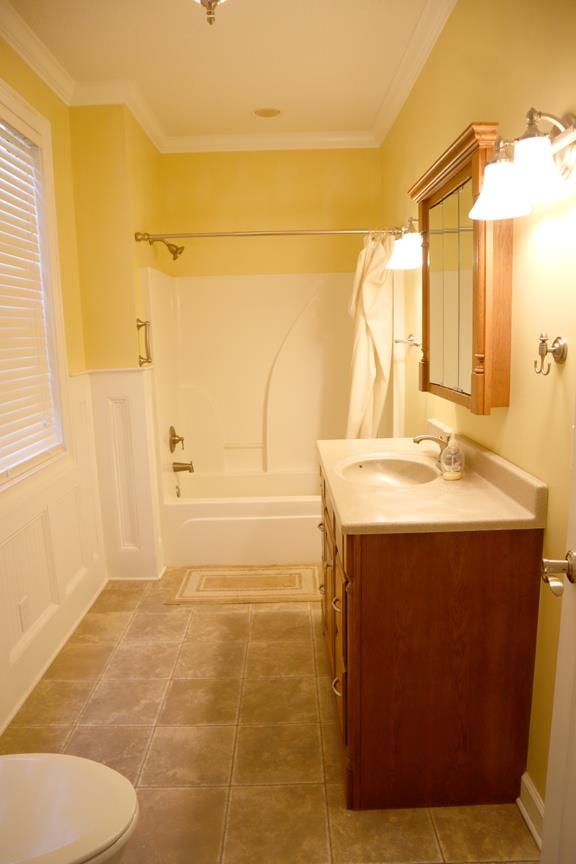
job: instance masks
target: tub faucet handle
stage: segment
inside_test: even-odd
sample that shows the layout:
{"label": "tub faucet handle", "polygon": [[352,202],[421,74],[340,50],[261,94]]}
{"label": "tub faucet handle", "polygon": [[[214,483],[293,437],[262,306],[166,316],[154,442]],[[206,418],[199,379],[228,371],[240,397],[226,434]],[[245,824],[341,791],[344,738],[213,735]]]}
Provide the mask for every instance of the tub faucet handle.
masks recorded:
{"label": "tub faucet handle", "polygon": [[172,425],[169,429],[169,442],[170,452],[174,453],[176,448],[178,444],[181,444],[183,451],[184,449],[184,437],[177,434],[174,426]]}

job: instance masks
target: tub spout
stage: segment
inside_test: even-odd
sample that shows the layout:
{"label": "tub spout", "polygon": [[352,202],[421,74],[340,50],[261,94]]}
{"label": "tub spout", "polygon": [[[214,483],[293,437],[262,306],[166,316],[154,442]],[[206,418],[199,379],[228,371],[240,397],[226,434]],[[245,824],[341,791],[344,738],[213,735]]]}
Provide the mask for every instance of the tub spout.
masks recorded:
{"label": "tub spout", "polygon": [[172,464],[172,469],[174,473],[183,472],[188,472],[190,473],[194,472],[194,467],[192,461],[188,462],[190,463],[174,462]]}

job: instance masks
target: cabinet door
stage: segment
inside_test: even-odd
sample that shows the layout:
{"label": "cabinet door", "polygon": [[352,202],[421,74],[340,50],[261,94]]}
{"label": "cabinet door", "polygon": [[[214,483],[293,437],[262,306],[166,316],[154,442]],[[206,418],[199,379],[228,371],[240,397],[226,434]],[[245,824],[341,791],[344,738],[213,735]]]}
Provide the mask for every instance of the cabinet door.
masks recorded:
{"label": "cabinet door", "polygon": [[332,670],[334,667],[334,612],[332,604],[334,597],[334,544],[331,532],[325,521],[323,532],[323,586],[322,604],[324,631],[329,660]]}
{"label": "cabinet door", "polygon": [[347,604],[346,589],[347,581],[337,549],[334,566],[334,595],[331,603],[334,623],[334,674],[333,689],[336,696],[340,723],[345,743],[347,742],[346,706],[347,690]]}

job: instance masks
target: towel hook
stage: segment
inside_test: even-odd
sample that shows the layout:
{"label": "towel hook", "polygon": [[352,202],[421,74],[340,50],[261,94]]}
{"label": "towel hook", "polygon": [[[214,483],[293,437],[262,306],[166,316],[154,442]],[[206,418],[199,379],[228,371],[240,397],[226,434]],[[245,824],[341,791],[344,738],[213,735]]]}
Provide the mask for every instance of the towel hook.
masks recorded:
{"label": "towel hook", "polygon": [[538,349],[539,359],[534,361],[534,369],[537,375],[541,375],[548,376],[551,369],[551,361],[544,365],[544,360],[548,354],[551,354],[556,363],[561,363],[565,362],[567,356],[568,344],[565,338],[561,337],[556,337],[553,341],[551,347],[548,346],[549,339],[547,333],[541,332],[539,339],[539,344]]}

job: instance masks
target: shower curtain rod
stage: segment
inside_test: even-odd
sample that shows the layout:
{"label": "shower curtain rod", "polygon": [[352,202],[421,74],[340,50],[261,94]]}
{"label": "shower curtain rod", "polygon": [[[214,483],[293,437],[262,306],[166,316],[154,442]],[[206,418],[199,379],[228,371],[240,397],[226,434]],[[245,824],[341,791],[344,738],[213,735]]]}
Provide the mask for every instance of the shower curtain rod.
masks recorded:
{"label": "shower curtain rod", "polygon": [[195,232],[162,234],[154,234],[139,232],[135,232],[135,241],[140,242],[147,242],[151,245],[156,242],[161,242],[165,244],[175,261],[185,249],[167,241],[171,240],[240,237],[329,236],[382,234],[400,235],[403,229],[397,228],[361,229],[302,229],[268,230]]}

